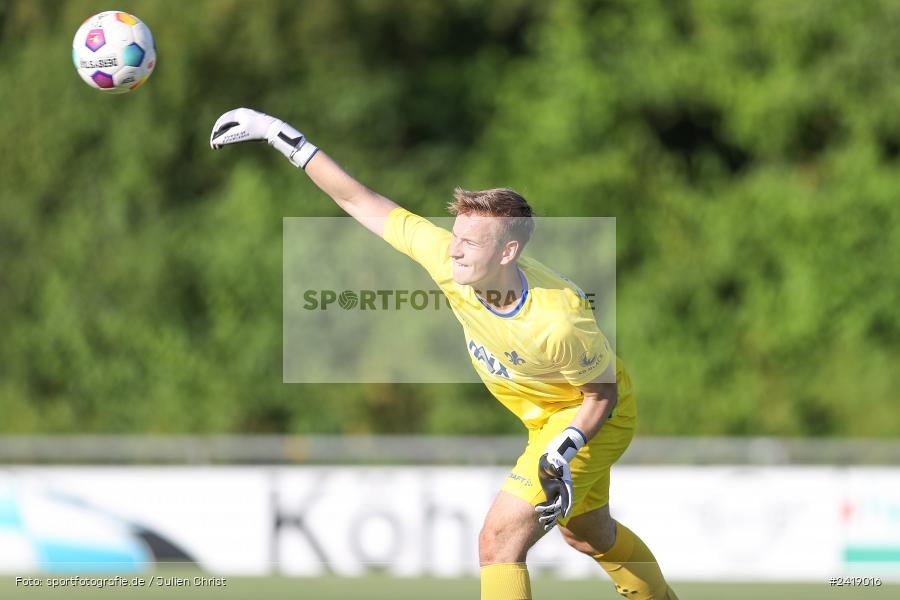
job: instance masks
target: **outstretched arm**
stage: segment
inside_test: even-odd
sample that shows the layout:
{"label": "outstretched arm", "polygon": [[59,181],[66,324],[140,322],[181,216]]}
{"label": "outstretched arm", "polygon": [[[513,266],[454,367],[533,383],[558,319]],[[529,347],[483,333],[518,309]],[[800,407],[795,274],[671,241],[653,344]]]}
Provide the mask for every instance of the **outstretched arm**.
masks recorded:
{"label": "outstretched arm", "polygon": [[305,169],[307,174],[314,183],[327,194],[346,212],[375,234],[382,236],[386,219],[390,212],[398,206],[395,202],[369,189],[351,176],[324,152],[319,151],[312,158]]}
{"label": "outstretched arm", "polygon": [[391,200],[365,187],[345,171],[333,160],[306,139],[304,135],[288,124],[269,115],[245,108],[239,108],[225,113],[215,122],[209,143],[213,149],[218,149],[225,145],[248,141],[265,141],[287,157],[292,164],[305,170],[314,183],[327,194],[344,210],[368,229],[382,237],[387,216],[398,205]]}

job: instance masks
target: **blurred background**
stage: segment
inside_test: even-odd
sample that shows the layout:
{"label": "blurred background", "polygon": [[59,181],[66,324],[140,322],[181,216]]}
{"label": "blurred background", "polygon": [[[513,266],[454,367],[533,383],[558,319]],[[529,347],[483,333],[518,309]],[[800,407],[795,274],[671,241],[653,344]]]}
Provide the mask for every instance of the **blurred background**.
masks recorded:
{"label": "blurred background", "polygon": [[[274,152],[243,147],[213,154],[208,148],[209,128],[222,111],[247,105],[288,120],[369,186],[424,216],[441,216],[454,188],[514,187],[545,217],[615,217],[617,230],[617,347],[635,382],[640,410],[639,437],[613,481],[613,509],[625,512],[678,580],[809,581],[815,598],[830,575],[862,573],[897,579],[900,567],[900,413],[897,406],[900,371],[900,3],[884,1],[524,1],[176,1],[4,0],[0,5],[0,461],[0,572],[52,571],[73,558],[103,571],[103,560],[39,545],[74,523],[86,523],[80,539],[102,530],[125,536],[120,554],[145,571],[150,562],[185,561],[211,573],[323,575],[394,575],[457,577],[473,596],[478,564],[472,553],[480,515],[424,503],[423,523],[438,523],[421,548],[459,534],[455,556],[392,564],[405,546],[385,512],[370,529],[346,526],[365,558],[352,565],[321,567],[350,551],[328,548],[289,507],[299,507],[323,469],[384,493],[426,494],[460,485],[483,490],[484,508],[524,442],[522,426],[478,384],[282,384],[282,218],[340,215],[340,209]],[[113,8],[134,13],[150,27],[157,42],[158,66],[144,87],[124,96],[105,96],[80,82],[70,60],[72,35],[88,15]],[[690,494],[662,503],[640,489],[668,479],[733,508],[715,518]],[[537,557],[549,577],[592,578],[550,550]],[[261,524],[223,539],[202,539],[220,523],[257,523],[238,511],[252,505]],[[707,535],[690,565],[679,563],[680,541],[701,530]],[[738,549],[719,568],[692,570],[699,552],[722,556],[725,547]],[[259,557],[241,560],[204,551],[259,543]],[[772,564],[752,563],[794,522]],[[311,597],[324,597],[345,583],[327,579]],[[597,579],[590,592],[614,597],[611,584]],[[723,597],[718,588],[698,585],[694,597]],[[355,493],[335,483],[333,506]],[[774,518],[781,524],[763,536],[757,526]],[[804,542],[825,552],[798,558]],[[665,531],[684,519],[697,527]],[[254,489],[252,503],[232,493]]]}

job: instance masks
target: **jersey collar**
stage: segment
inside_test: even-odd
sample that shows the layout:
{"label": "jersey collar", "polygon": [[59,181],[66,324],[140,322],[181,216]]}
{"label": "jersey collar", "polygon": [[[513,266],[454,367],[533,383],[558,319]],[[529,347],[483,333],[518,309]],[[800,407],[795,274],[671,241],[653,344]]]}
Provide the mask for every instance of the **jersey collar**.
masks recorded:
{"label": "jersey collar", "polygon": [[498,312],[494,309],[475,292],[475,296],[486,309],[495,315],[502,318],[511,318],[518,314],[524,305],[527,298],[529,289],[527,280],[521,269],[517,267],[523,287],[523,291],[517,304],[512,311],[505,313]]}

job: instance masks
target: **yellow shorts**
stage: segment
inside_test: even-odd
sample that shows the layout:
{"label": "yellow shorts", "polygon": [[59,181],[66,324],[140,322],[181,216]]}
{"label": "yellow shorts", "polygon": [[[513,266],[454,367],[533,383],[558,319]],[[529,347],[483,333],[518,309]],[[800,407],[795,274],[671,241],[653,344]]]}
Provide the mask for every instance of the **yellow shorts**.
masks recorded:
{"label": "yellow shorts", "polygon": [[[574,491],[573,510],[568,518],[558,520],[563,526],[572,518],[602,507],[609,503],[610,468],[626,450],[634,435],[636,420],[633,414],[620,416],[614,411],[614,416],[603,424],[599,432],[573,459],[570,464]],[[546,498],[537,476],[539,459],[552,439],[570,424],[579,407],[574,407],[554,413],[542,428],[529,430],[528,444],[501,489],[516,496],[533,505],[544,502]],[[635,401],[631,397],[620,399],[629,402]]]}

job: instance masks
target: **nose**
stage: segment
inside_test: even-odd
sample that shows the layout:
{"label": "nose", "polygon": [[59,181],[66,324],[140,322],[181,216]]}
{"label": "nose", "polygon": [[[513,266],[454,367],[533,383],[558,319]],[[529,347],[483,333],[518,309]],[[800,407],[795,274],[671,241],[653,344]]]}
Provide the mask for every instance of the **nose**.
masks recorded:
{"label": "nose", "polygon": [[460,259],[463,255],[462,249],[463,247],[461,240],[453,238],[449,247],[449,253],[450,257],[454,259]]}

